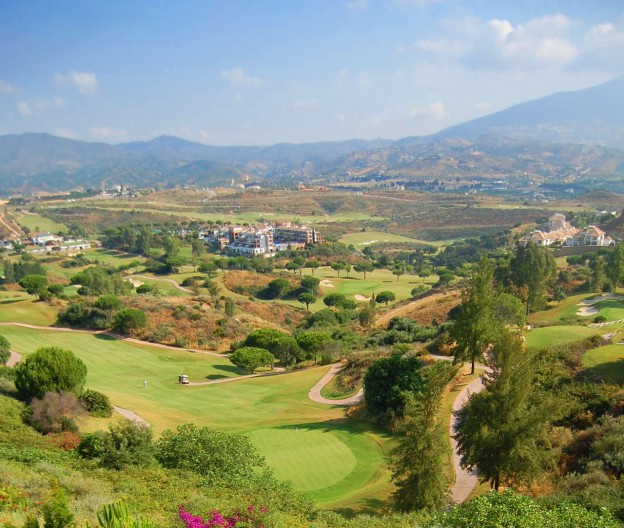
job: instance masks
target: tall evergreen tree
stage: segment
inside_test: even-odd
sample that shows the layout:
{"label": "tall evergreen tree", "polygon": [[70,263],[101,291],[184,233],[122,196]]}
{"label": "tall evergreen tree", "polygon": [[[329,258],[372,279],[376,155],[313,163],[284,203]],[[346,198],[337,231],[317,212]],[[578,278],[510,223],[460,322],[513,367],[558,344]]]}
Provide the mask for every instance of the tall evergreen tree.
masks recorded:
{"label": "tall evergreen tree", "polygon": [[556,277],[556,264],[552,252],[531,242],[524,246],[520,245],[517,249],[515,256],[510,260],[510,270],[511,280],[519,290],[525,290],[526,314],[543,308],[546,302],[546,293]]}
{"label": "tall evergreen tree", "polygon": [[448,447],[446,441],[447,425],[440,417],[440,408],[445,388],[454,370],[447,364],[440,362],[424,369],[425,388],[422,394],[408,396],[404,413],[405,419],[399,430],[403,435],[391,454],[392,478],[398,488],[393,494],[396,507],[400,510],[405,511],[425,509],[433,512],[447,505],[449,481],[445,472],[445,462]]}
{"label": "tall evergreen tree", "polygon": [[458,413],[458,431],[456,435],[462,466],[469,468],[477,468],[481,478],[491,483],[492,487],[498,490],[502,480],[513,482],[529,482],[541,474],[543,470],[554,463],[548,432],[551,424],[558,418],[560,411],[556,401],[539,389],[535,381],[536,364],[534,354],[525,350],[521,338],[505,331],[498,340],[493,355],[493,372],[485,377],[486,390],[473,395],[469,401]]}
{"label": "tall evergreen tree", "polygon": [[624,279],[624,244],[618,244],[609,256],[606,268],[606,273],[613,290],[619,286]]}

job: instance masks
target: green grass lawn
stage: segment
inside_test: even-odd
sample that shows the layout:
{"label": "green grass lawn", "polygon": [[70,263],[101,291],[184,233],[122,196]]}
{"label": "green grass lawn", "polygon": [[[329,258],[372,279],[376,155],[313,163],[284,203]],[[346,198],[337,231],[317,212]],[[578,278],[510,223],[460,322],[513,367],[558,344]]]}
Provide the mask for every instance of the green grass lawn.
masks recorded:
{"label": "green grass lawn", "polygon": [[593,307],[599,310],[599,313],[588,317],[592,319],[597,316],[604,316],[609,321],[614,321],[624,319],[624,298],[616,298],[614,299],[605,299],[594,304]]}
{"label": "green grass lawn", "polygon": [[[344,408],[313,403],[307,398],[307,392],[327,371],[328,366],[263,378],[252,378],[231,383],[190,387],[177,385],[177,375],[187,373],[193,381],[239,375],[239,371],[226,359],[187,352],[136,345],[88,333],[64,333],[7,326],[0,329],[17,352],[27,355],[42,345],[55,345],[70,349],[86,362],[88,369],[87,387],[107,393],[114,404],[132,410],[149,421],[158,435],[163,429],[190,422],[234,432],[249,434],[280,479],[291,480],[297,489],[304,491],[329,506],[336,504],[344,508],[370,508],[371,492],[380,497],[386,497],[391,489],[384,456],[388,437],[365,424],[345,419]],[[143,389],[143,380],[148,380],[148,389]]]}
{"label": "green grass lawn", "polygon": [[13,212],[14,217],[20,226],[28,228],[32,232],[44,232],[57,233],[60,231],[67,231],[67,227],[65,224],[59,223],[35,213]]}
{"label": "green grass lawn", "polygon": [[624,384],[624,345],[617,344],[600,347],[586,352],[583,356],[583,364],[586,369],[586,373],[593,377],[595,376],[605,381],[615,383]]}
{"label": "green grass lawn", "polygon": [[[46,303],[37,301],[34,297],[22,291],[16,292],[0,292],[0,322],[17,322],[26,323],[43,326],[50,326],[56,319],[57,310]],[[1,327],[0,333],[4,332],[4,327]]]}
{"label": "green grass lawn", "polygon": [[601,333],[605,333],[605,330],[590,328],[590,327],[575,325],[577,326],[555,326],[536,328],[526,334],[526,339],[527,347],[534,349],[541,349],[550,346],[564,343],[577,341]]}
{"label": "green grass lawn", "polygon": [[378,231],[365,231],[346,234],[340,237],[339,241],[346,245],[353,244],[357,249],[361,250],[368,245],[386,242],[409,243],[420,243],[429,245],[433,245],[432,243],[386,232]]}

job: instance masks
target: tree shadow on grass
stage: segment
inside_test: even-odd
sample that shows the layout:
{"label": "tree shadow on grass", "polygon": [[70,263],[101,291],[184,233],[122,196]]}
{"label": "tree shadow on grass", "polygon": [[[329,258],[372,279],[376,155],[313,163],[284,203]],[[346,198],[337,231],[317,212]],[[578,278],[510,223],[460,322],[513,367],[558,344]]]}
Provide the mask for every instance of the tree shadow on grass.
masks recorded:
{"label": "tree shadow on grass", "polygon": [[13,299],[0,301],[0,305],[12,304],[25,301],[25,300],[29,300],[25,298],[20,298],[18,299]]}
{"label": "tree shadow on grass", "polygon": [[116,341],[120,340],[116,337],[108,334],[101,333],[97,333],[99,334],[93,334],[96,339],[108,341]]}
{"label": "tree shadow on grass", "polygon": [[368,498],[361,501],[360,505],[357,509],[348,507],[338,508],[332,508],[333,511],[347,518],[351,518],[361,514],[367,514],[373,516],[377,516],[381,512],[388,510],[388,502],[381,499]]}
{"label": "tree shadow on grass", "polygon": [[583,371],[581,377],[586,380],[600,383],[601,382],[624,384],[624,358],[617,359],[619,360],[602,363],[593,367],[588,368]]}

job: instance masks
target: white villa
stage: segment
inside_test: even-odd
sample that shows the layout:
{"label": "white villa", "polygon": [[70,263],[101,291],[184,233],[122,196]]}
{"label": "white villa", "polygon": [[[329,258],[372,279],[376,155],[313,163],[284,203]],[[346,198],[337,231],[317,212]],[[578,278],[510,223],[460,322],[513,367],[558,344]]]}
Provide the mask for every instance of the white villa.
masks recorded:
{"label": "white villa", "polygon": [[559,212],[549,217],[547,230],[544,231],[536,229],[520,239],[519,243],[525,245],[531,242],[544,247],[549,246],[557,242],[563,245],[572,247],[585,246],[611,246],[615,245],[615,241],[599,228],[593,225],[582,229],[576,228],[566,221],[565,216]]}

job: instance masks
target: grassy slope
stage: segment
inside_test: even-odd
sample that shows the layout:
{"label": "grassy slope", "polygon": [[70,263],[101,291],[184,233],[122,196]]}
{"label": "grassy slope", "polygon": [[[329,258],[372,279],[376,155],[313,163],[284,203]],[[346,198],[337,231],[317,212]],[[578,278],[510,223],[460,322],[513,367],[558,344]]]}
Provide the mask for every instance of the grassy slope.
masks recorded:
{"label": "grassy slope", "polygon": [[527,347],[535,349],[540,349],[548,346],[561,344],[563,343],[577,341],[587,337],[601,333],[600,329],[595,329],[584,326],[552,326],[550,327],[536,328],[527,333],[526,337]]}
{"label": "grassy slope", "polygon": [[[239,371],[223,359],[188,352],[139,346],[88,333],[72,334],[3,326],[2,332],[10,341],[14,350],[27,355],[43,344],[60,346],[71,349],[85,361],[89,370],[88,387],[107,393],[116,405],[131,409],[149,421],[157,432],[188,422],[210,426],[225,430],[249,433],[261,451],[275,468],[279,478],[293,481],[299,489],[311,491],[315,497],[328,505],[336,501],[353,507],[356,496],[364,500],[362,493],[373,488],[382,495],[390,490],[387,470],[383,469],[385,437],[365,426],[344,420],[344,408],[315,404],[307,399],[307,390],[326,373],[326,367],[297,372],[292,374],[206,386],[184,387],[177,384],[177,374],[186,373],[194,380],[238,375]],[[143,388],[143,379],[149,380],[147,389]]]}
{"label": "grassy slope", "polygon": [[67,231],[67,227],[65,224],[59,223],[35,213],[14,212],[14,216],[20,226],[28,228],[31,232],[47,232],[56,233],[60,231]]}
{"label": "grassy slope", "polygon": [[[42,302],[36,301],[34,297],[22,291],[11,291],[7,292],[0,292],[0,322],[19,322],[33,324],[43,326],[50,326],[56,319],[56,310],[46,303]],[[4,329],[0,329],[1,334]]]}
{"label": "grassy slope", "polygon": [[596,376],[605,381],[615,383],[624,384],[624,345],[616,344],[597,348],[589,351],[583,355],[583,363],[589,375]]}

